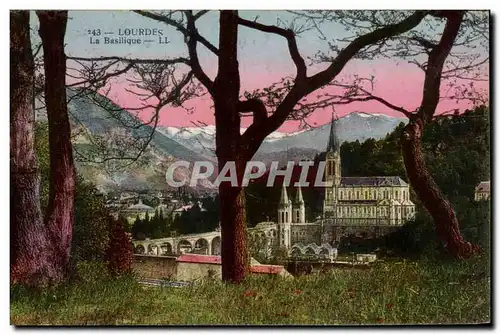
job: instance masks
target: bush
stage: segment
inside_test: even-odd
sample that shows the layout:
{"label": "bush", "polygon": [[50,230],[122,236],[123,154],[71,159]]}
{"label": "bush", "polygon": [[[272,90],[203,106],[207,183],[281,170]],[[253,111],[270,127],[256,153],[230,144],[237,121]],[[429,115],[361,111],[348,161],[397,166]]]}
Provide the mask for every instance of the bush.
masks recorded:
{"label": "bush", "polygon": [[125,230],[126,220],[120,216],[118,220],[109,217],[109,243],[107,251],[108,270],[111,275],[115,276],[131,272],[133,257],[133,249],[130,236]]}

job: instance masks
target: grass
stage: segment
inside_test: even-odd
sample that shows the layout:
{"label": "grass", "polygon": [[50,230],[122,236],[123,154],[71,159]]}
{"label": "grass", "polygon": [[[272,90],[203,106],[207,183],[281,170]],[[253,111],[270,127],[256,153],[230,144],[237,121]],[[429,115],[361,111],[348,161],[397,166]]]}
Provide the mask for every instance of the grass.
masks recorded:
{"label": "grass", "polygon": [[22,287],[11,287],[11,323],[17,325],[127,325],[131,324],[152,325],[245,325],[316,324],[320,325],[443,324],[490,323],[490,277],[487,262],[480,258],[463,261],[450,261],[437,263],[432,261],[379,263],[369,270],[338,270],[325,274],[312,275],[291,279],[283,279],[267,277],[249,277],[240,285],[232,285],[214,281],[183,288],[162,288],[141,286],[131,277],[113,279],[99,276],[100,271],[90,268],[80,270],[84,279],[57,287],[38,291]]}

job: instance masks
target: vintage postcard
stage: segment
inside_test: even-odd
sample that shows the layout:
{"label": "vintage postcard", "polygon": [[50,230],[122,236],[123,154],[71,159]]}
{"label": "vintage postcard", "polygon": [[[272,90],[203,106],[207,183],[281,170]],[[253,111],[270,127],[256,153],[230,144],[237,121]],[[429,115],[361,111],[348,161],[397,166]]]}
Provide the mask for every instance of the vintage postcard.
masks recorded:
{"label": "vintage postcard", "polygon": [[490,12],[486,10],[10,10],[10,321],[12,325],[314,325],[343,326],[491,324],[491,123],[490,100]]}

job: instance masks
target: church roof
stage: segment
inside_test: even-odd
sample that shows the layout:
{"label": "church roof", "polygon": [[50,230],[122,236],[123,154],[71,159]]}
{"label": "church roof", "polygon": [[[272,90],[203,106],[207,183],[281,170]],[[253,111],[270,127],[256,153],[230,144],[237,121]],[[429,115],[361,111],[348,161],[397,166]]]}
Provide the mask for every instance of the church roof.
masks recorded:
{"label": "church roof", "polygon": [[386,186],[405,186],[409,185],[398,176],[381,176],[379,177],[342,177],[340,182],[341,186],[379,186],[377,187]]}

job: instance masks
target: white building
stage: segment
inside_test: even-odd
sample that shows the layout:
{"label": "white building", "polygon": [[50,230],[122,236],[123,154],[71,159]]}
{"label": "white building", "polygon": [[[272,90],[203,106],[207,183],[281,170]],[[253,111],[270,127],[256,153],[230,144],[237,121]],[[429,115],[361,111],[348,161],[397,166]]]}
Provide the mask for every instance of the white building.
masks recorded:
{"label": "white building", "polygon": [[340,145],[335,129],[335,121],[332,117],[330,134],[326,157],[325,178],[326,185],[323,207],[323,213],[325,220],[335,225],[352,226],[377,225],[401,225],[414,216],[416,206],[411,202],[409,185],[398,176],[352,177],[341,177],[341,168]]}
{"label": "white building", "polygon": [[[333,228],[342,231],[364,231],[380,227],[392,229],[403,224],[415,215],[415,205],[411,202],[409,185],[398,176],[368,177],[341,177],[340,145],[335,130],[335,121],[332,117],[332,122],[326,158],[325,180],[326,184],[323,205],[323,219],[319,218],[313,222],[306,222],[305,215],[305,207],[301,187],[296,188],[294,200],[290,200],[287,188],[282,187],[278,209],[278,222],[261,222],[254,227],[248,229],[251,238],[266,238],[270,246],[274,246],[287,249],[292,257],[303,255],[317,255],[332,259],[336,257],[337,251],[326,242],[332,239],[324,237],[324,233]],[[336,232],[336,240],[343,233]]]}
{"label": "white building", "polygon": [[477,201],[490,200],[491,195],[490,190],[490,181],[483,181],[478,184],[478,185],[475,190],[474,200]]}

